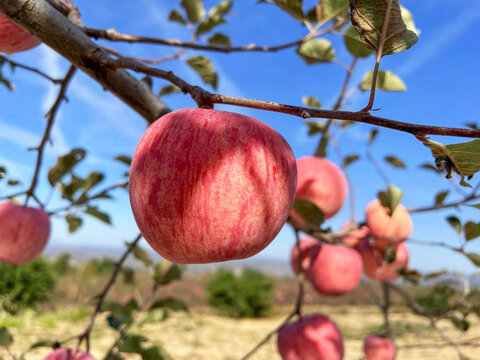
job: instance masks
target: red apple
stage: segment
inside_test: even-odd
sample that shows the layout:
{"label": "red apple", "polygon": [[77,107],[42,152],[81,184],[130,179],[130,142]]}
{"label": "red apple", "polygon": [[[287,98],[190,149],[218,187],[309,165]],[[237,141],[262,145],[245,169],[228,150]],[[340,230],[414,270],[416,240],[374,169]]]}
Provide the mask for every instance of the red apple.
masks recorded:
{"label": "red apple", "polygon": [[367,335],[364,340],[364,351],[366,360],[394,360],[396,351],[395,346],[392,340],[388,338],[381,337],[373,335]]}
{"label": "red apple", "polygon": [[324,295],[340,295],[353,290],[357,287],[361,279],[362,271],[362,259],[358,251],[350,248],[327,244],[323,244],[317,248],[314,248],[311,253],[310,266],[307,272],[307,278],[312,284],[318,292]]}
{"label": "red apple", "polygon": [[6,203],[0,203],[0,261],[13,264],[23,264],[31,261],[40,254],[46,245],[50,232],[50,227],[49,216],[45,211],[41,209],[22,206],[8,202]]}
{"label": "red apple", "polygon": [[40,41],[34,37],[29,33],[25,30],[16,24],[5,17],[4,15],[0,14],[0,52],[10,54],[27,50],[31,49],[35,47],[40,44]]}
{"label": "red apple", "polygon": [[[342,238],[341,237],[341,242],[345,245],[351,248],[355,248],[356,247],[369,235],[370,231],[368,227],[364,225],[363,224],[360,228],[350,231],[347,235]],[[350,222],[348,220],[342,227],[342,229],[344,229],[350,226]]]}
{"label": "red apple", "polygon": [[317,313],[302,316],[299,320],[287,324],[278,331],[277,344],[279,352],[283,360],[339,360],[343,359],[344,352],[342,336],[336,325],[327,316]]}
{"label": "red apple", "polygon": [[[312,237],[305,237],[300,239],[300,244],[299,242],[301,253],[301,267],[304,273],[306,272],[310,265],[310,255],[314,248],[320,246],[318,240]],[[297,246],[296,247],[296,243],[292,249],[291,256],[291,265],[294,272],[297,273],[299,272],[299,254]]]}
{"label": "red apple", "polygon": [[44,360],[96,360],[93,356],[86,352],[77,349],[59,348],[50,353]]}
{"label": "red apple", "polygon": [[287,220],[294,198],[296,182],[296,166],[293,154],[288,144],[280,134],[265,124],[251,117],[230,112],[202,109],[183,109],[166,114],[150,126],[140,140],[133,157],[130,174],[130,201],[135,219],[140,230],[147,241],[164,258],[177,263],[204,263],[246,258],[254,255],[263,249],[273,240]]}
{"label": "red apple", "polygon": [[359,246],[359,251],[362,257],[364,271],[370,278],[380,280],[396,280],[399,276],[398,270],[399,270],[407,266],[409,258],[408,250],[407,246],[403,243],[398,244],[396,250],[396,259],[391,263],[386,263],[383,258],[383,252],[380,250],[372,247],[366,241]]}
{"label": "red apple", "polygon": [[375,247],[384,250],[391,244],[395,245],[404,241],[409,237],[413,229],[413,225],[407,210],[403,205],[399,204],[391,216],[389,213],[389,209],[381,205],[380,200],[376,199],[369,203],[366,209],[366,220],[372,236],[374,237]]}
{"label": "red apple", "polygon": [[[298,176],[295,200],[307,200],[315,204],[323,213],[324,219],[328,219],[334,216],[342,207],[347,195],[347,183],[344,175],[341,169],[335,164],[327,159],[309,156],[297,159],[297,166]],[[294,211],[292,211],[292,217],[296,222],[304,223],[303,219]]]}

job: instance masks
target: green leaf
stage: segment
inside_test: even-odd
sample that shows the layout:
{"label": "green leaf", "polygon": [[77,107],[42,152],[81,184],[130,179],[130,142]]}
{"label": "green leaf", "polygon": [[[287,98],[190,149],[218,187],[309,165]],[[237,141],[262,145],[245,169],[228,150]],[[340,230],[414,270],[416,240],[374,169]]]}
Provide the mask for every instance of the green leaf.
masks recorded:
{"label": "green leaf", "polygon": [[188,312],[188,306],[184,301],[171,297],[161,299],[157,300],[150,306],[150,310],[162,308],[167,308],[176,311],[183,311]]}
{"label": "green leaf", "polygon": [[296,51],[308,65],[323,63],[332,61],[335,56],[335,52],[329,40],[323,39],[312,39],[307,41],[300,44]]}
{"label": "green leaf", "polygon": [[475,266],[480,267],[480,254],[472,253],[467,253],[465,254]]}
{"label": "green leaf", "polygon": [[[159,97],[160,96],[168,95],[180,92],[180,88],[174,85],[169,85],[162,87],[162,88],[159,93]],[[131,158],[130,161],[131,163]]]}
{"label": "green leaf", "polygon": [[222,17],[227,14],[228,14],[231,9],[233,2],[233,0],[227,0],[221,2],[209,10],[209,17]]}
{"label": "green leaf", "polygon": [[354,27],[350,25],[344,32],[344,43],[347,49],[351,54],[352,56],[360,58],[365,58],[369,56],[373,53],[371,49],[367,48],[363,43],[360,38],[360,36]]}
{"label": "green leaf", "polygon": [[403,275],[404,279],[414,284],[418,284],[422,276],[420,272],[416,270],[408,268],[403,268],[397,271],[402,277]]}
{"label": "green leaf", "polygon": [[320,109],[322,107],[317,97],[313,96],[303,96],[302,99],[302,103],[306,106]]}
{"label": "green leaf", "polygon": [[368,137],[368,145],[371,146],[375,140],[378,134],[378,129],[373,129],[369,132]]}
{"label": "green leaf", "polygon": [[195,56],[187,59],[187,62],[190,67],[199,74],[204,82],[213,86],[216,90],[218,81],[218,76],[211,61],[205,56]]}
{"label": "green leaf", "polygon": [[335,18],[347,10],[349,2],[348,0],[321,0],[316,6],[316,18],[319,23],[325,23]]}
{"label": "green leaf", "polygon": [[142,350],[141,354],[142,358],[142,360],[168,360],[169,358],[168,354],[167,353],[162,346],[158,345],[155,345],[143,350]]}
{"label": "green leaf", "polygon": [[142,353],[143,350],[142,343],[147,341],[148,340],[145,336],[137,334],[126,334],[123,339],[118,346],[118,350],[121,352],[132,353]]}
{"label": "green leaf", "polygon": [[480,223],[475,223],[471,221],[468,221],[464,226],[465,237],[467,241],[469,241],[476,238],[480,236]]}
{"label": "green leaf", "polygon": [[325,124],[324,122],[314,121],[304,121],[304,125],[305,123],[309,128],[308,134],[311,136],[319,133],[323,133],[323,132],[325,128]]}
{"label": "green leaf", "polygon": [[3,179],[6,175],[7,173],[7,170],[5,166],[0,166],[0,173],[4,174],[3,175]]}
{"label": "green leaf", "polygon": [[436,166],[446,172],[446,177],[451,178],[454,172],[458,173],[462,178],[463,183],[469,186],[463,179],[465,177],[471,178],[476,172],[480,171],[480,139],[462,143],[447,145],[442,144],[424,137],[416,136],[424,145],[430,149],[435,160]]}
{"label": "green leaf", "polygon": [[102,212],[95,206],[87,206],[87,208],[84,212],[108,224],[111,224],[110,216],[107,214]]}
{"label": "green leaf", "polygon": [[208,43],[211,45],[216,45],[220,46],[231,47],[231,42],[230,37],[221,33],[216,33],[209,38],[208,39]]}
{"label": "green leaf", "polygon": [[298,20],[303,20],[303,11],[302,0],[275,0],[269,1],[263,0],[259,0],[258,3],[274,3],[284,11],[286,12],[293,17]]}
{"label": "green leaf", "polygon": [[87,192],[92,188],[98,184],[104,179],[104,175],[102,173],[95,171],[93,171],[88,174],[82,186],[86,193]]}
{"label": "green leaf", "polygon": [[53,346],[53,342],[48,340],[41,340],[36,342],[30,346],[29,350],[32,350],[36,348],[43,347],[47,347],[51,348]]}
{"label": "green leaf", "polygon": [[73,233],[81,226],[83,222],[82,218],[72,215],[67,215],[65,218],[66,222],[67,221],[69,233]]}
{"label": "green leaf", "polygon": [[424,276],[425,281],[426,280],[435,279],[444,275],[448,274],[448,272],[444,270],[440,271],[438,271],[429,273]]}
{"label": "green leaf", "polygon": [[7,181],[7,185],[11,186],[15,186],[20,184],[20,181],[18,180],[10,179]]}
{"label": "green leaf", "polygon": [[474,205],[464,204],[464,205],[472,207],[480,210],[480,203],[478,204],[472,204]]}
{"label": "green leaf", "polygon": [[104,360],[124,360],[124,358],[117,354],[114,354],[112,353],[108,355]]}
{"label": "green leaf", "polygon": [[125,284],[134,285],[135,283],[135,270],[132,268],[127,266],[123,266],[120,270],[123,276],[123,281]]}
{"label": "green leaf", "polygon": [[203,4],[203,0],[182,0],[181,5],[184,9],[186,13],[188,18],[192,23],[196,23],[200,21],[205,15],[205,9]]}
{"label": "green leaf", "polygon": [[128,156],[124,155],[119,155],[114,158],[114,159],[125,164],[129,166],[131,165],[132,158]]}
{"label": "green leaf", "polygon": [[434,172],[439,173],[442,172],[435,166],[429,163],[424,163],[419,166],[424,169],[436,171]]}
{"label": "green leaf", "polygon": [[407,29],[413,31],[417,36],[420,34],[420,30],[417,29],[414,23],[413,17],[411,12],[407,9],[404,7],[400,5],[401,15],[404,22],[407,28]]}
{"label": "green leaf", "polygon": [[169,15],[168,18],[169,21],[176,22],[185,25],[186,23],[185,19],[183,17],[178,10],[172,10]]}
{"label": "green leaf", "polygon": [[232,0],[228,0],[220,3],[211,9],[210,10],[207,19],[201,22],[197,28],[196,33],[198,35],[208,32],[214,27],[218,26],[218,25],[226,23],[225,19],[222,17],[230,11],[233,2]]}
{"label": "green leaf", "polygon": [[14,340],[12,335],[6,327],[1,327],[0,330],[0,346],[7,347],[8,347],[13,344]]}
{"label": "green leaf", "polygon": [[169,262],[165,260],[156,264],[154,268],[154,281],[159,285],[165,285],[170,283],[173,281],[181,279],[183,273],[185,269],[185,266]]}
{"label": "green leaf", "polygon": [[293,208],[300,217],[307,222],[313,226],[318,227],[322,224],[324,220],[324,216],[322,211],[313,203],[305,199],[299,199],[294,201]]}
{"label": "green leaf", "polygon": [[403,196],[403,194],[402,190],[398,188],[391,184],[389,184],[386,190],[378,193],[378,198],[383,206],[387,207],[390,211],[390,214],[394,214],[393,213],[400,202]]}
{"label": "green leaf", "polygon": [[343,165],[346,167],[353,163],[354,162],[360,159],[360,156],[357,154],[353,154],[349,155],[344,158]]}
{"label": "green leaf", "polygon": [[[387,1],[369,0],[356,0],[350,2],[351,21],[359,33],[364,44],[369,48],[377,52],[378,46],[387,8]],[[413,31],[408,29],[403,19],[398,0],[392,0],[391,12],[384,44],[382,56],[397,53],[408,49],[415,44],[418,40],[417,34]]]}
{"label": "green leaf", "polygon": [[446,218],[447,222],[455,229],[458,234],[461,234],[462,230],[462,225],[460,220],[455,216],[450,216]]}
{"label": "green leaf", "polygon": [[400,159],[394,156],[389,155],[384,157],[384,160],[391,165],[397,168],[406,168],[406,166],[404,162]]}
{"label": "green leaf", "polygon": [[442,192],[438,192],[435,197],[435,201],[434,202],[435,206],[439,206],[443,204],[444,200],[445,200],[449,193],[449,191],[440,191]]}
{"label": "green leaf", "polygon": [[478,123],[474,123],[473,122],[469,123],[465,123],[466,126],[472,129],[476,130],[480,130],[480,127],[476,124]]}
{"label": "green leaf", "polygon": [[148,252],[143,249],[142,249],[137,246],[133,248],[132,252],[135,258],[144,263],[146,267],[151,267],[153,264],[150,256]]}
{"label": "green leaf", "polygon": [[86,151],[80,148],[76,148],[71,150],[68,154],[58,157],[56,164],[49,170],[48,175],[48,179],[51,186],[53,186],[59,181],[77,165],[80,161],[84,159],[86,155]]}
{"label": "green leaf", "polygon": [[[378,90],[388,91],[395,92],[401,92],[406,91],[406,87],[402,80],[397,76],[390,71],[386,71],[380,70],[377,75],[376,88]],[[359,86],[360,90],[365,91],[371,89],[372,82],[373,76],[373,71],[369,71],[369,72],[365,74],[360,85]]]}

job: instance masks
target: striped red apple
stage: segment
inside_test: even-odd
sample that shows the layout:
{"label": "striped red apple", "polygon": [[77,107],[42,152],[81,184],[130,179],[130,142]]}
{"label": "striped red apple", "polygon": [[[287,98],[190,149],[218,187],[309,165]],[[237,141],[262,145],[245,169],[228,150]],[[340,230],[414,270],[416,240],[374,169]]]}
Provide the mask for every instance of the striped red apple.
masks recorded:
{"label": "striped red apple", "polygon": [[86,352],[81,350],[75,349],[63,348],[59,348],[50,353],[44,360],[96,360],[93,356]]}
{"label": "striped red apple", "polygon": [[163,116],[149,127],[138,143],[131,164],[129,193],[132,210],[139,229],[151,246],[163,257],[176,263],[208,263],[250,257],[265,248],[276,236],[286,221],[294,199],[296,183],[296,166],[293,154],[288,144],[280,134],[265,124],[251,117],[230,112],[202,109],[182,109]]}
{"label": "striped red apple", "polygon": [[4,15],[0,14],[0,52],[11,54],[19,52],[28,50],[33,48],[40,44],[40,41],[33,36],[25,30],[16,24],[5,17]]}

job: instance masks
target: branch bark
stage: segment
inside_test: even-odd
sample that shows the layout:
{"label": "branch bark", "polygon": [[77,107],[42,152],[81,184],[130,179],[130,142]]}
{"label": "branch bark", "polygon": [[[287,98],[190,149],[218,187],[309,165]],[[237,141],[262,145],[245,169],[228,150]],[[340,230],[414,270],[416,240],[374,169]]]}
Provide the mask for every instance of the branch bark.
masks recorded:
{"label": "branch bark", "polygon": [[107,90],[111,92],[132,108],[150,123],[170,110],[158,97],[154,95],[147,85],[138,80],[124,70],[103,66],[102,58],[108,59],[109,55],[95,43],[78,27],[71,22],[47,2],[43,0],[0,0],[0,12],[13,21],[27,30],[44,43],[63,56],[74,65],[86,73],[99,83]]}

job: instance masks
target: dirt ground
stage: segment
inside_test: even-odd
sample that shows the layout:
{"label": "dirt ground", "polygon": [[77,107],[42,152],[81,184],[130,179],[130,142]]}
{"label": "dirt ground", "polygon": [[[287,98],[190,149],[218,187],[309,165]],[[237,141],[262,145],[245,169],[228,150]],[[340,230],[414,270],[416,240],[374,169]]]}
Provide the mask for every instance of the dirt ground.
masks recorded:
{"label": "dirt ground", "polygon": [[[286,308],[265,319],[246,319],[238,320],[217,316],[206,310],[193,309],[190,313],[176,312],[164,321],[144,324],[133,328],[132,332],[147,336],[152,343],[162,344],[175,360],[228,360],[239,359],[280,323],[290,310]],[[16,339],[10,350],[18,355],[33,343],[40,340],[63,340],[80,332],[86,322],[88,315],[88,309],[77,309],[71,311],[51,313],[40,313],[28,312],[16,317],[5,315],[0,316],[0,326],[7,326]],[[453,360],[459,358],[455,348],[447,344],[440,336],[438,332],[428,326],[428,320],[413,315],[400,308],[394,308],[391,317],[392,330],[397,334],[395,339],[398,349],[397,360],[425,360],[430,359]],[[338,324],[344,337],[345,345],[345,360],[362,360],[362,341],[365,334],[376,331],[382,323],[382,317],[377,308],[370,306],[319,306],[305,308],[305,313],[320,312],[328,315]],[[467,333],[458,332],[448,321],[438,322],[442,329],[450,337],[458,342],[468,341],[474,345],[461,345],[462,352],[473,360],[480,360],[480,322],[473,315],[471,327]],[[114,332],[107,326],[104,317],[99,317],[91,341],[92,353],[100,360],[114,339]],[[269,342],[250,358],[254,360],[275,360],[280,358],[276,350],[276,336],[272,336]],[[40,348],[26,354],[25,360],[43,359],[49,349]],[[140,359],[139,355],[127,354],[124,359]],[[0,355],[5,359],[12,359],[7,353],[1,350]],[[75,346],[76,342],[72,341],[69,346]]]}

